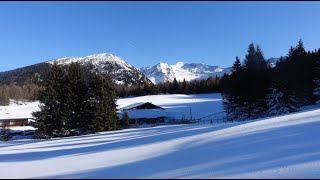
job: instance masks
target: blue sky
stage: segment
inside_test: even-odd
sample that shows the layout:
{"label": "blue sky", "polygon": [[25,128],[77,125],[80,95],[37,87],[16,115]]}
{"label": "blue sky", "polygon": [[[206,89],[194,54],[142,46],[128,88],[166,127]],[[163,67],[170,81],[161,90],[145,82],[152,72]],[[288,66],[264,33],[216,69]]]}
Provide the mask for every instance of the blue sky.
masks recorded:
{"label": "blue sky", "polygon": [[249,43],[259,44],[264,52],[266,58],[275,57],[286,55],[290,46],[296,44],[300,37],[304,40],[306,49],[313,50],[320,47],[320,2],[195,2],[77,2],[0,2],[0,72],[61,57],[80,57],[98,53],[112,53],[122,58],[131,64],[137,67],[154,65],[159,62],[166,62],[173,65],[178,61],[195,62],[224,67],[231,66],[237,55],[243,60]]}

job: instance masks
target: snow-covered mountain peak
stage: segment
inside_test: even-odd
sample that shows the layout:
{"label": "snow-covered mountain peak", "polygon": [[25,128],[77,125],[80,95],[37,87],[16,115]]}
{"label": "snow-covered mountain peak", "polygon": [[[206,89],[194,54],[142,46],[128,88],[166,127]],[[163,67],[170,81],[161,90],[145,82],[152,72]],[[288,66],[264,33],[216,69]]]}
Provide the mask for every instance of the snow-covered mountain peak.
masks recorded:
{"label": "snow-covered mountain peak", "polygon": [[99,54],[95,54],[84,57],[79,57],[61,58],[52,60],[47,62],[48,63],[52,64],[55,62],[60,65],[67,65],[73,62],[77,62],[81,64],[85,64],[88,63],[98,67],[99,66],[102,64],[107,63],[117,64],[117,65],[122,67],[127,70],[134,68],[133,66],[129,64],[125,61],[119,57],[115,55],[106,53],[103,53]]}
{"label": "snow-covered mountain peak", "polygon": [[142,73],[149,78],[152,82],[156,84],[165,82],[167,81],[172,82],[176,77],[177,81],[182,81],[184,80],[189,81],[199,79],[206,79],[210,77],[221,76],[225,73],[230,73],[230,68],[226,68],[224,69],[217,66],[203,65],[205,64],[197,63],[187,63],[180,61],[179,60],[176,64],[172,65],[170,65],[166,63],[161,62],[152,67],[141,68]]}
{"label": "snow-covered mountain peak", "polygon": [[67,65],[73,62],[77,62],[81,64],[82,65],[92,65],[93,69],[92,70],[102,74],[111,74],[117,84],[138,84],[142,82],[144,77],[142,73],[134,67],[121,58],[115,55],[107,53],[103,53],[99,54],[95,54],[82,57],[61,58],[52,60],[46,62],[52,64],[56,61],[58,65]]}
{"label": "snow-covered mountain peak", "polygon": [[178,61],[176,64],[176,66],[181,67],[185,65],[185,63],[184,62]]}

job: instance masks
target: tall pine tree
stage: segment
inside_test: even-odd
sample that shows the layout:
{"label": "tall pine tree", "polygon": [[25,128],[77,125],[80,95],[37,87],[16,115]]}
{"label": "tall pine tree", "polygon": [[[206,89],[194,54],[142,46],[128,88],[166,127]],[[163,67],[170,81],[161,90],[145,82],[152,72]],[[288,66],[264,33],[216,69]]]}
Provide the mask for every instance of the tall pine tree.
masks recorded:
{"label": "tall pine tree", "polygon": [[65,93],[68,107],[69,111],[69,120],[68,127],[71,129],[75,128],[78,129],[85,129],[85,121],[84,108],[84,104],[86,100],[87,88],[84,71],[79,63],[71,63],[68,68],[68,71],[66,81],[66,87],[67,91]]}
{"label": "tall pine tree", "polygon": [[65,125],[68,120],[68,118],[64,112],[66,111],[64,104],[64,97],[62,96],[65,84],[64,74],[62,68],[56,63],[54,63],[51,68],[48,76],[43,83],[43,90],[41,90],[39,99],[40,101],[40,111],[33,113],[34,118],[38,123],[38,128],[36,134],[39,138],[41,137],[58,135],[62,133],[65,128]]}
{"label": "tall pine tree", "polygon": [[118,117],[116,111],[116,94],[111,84],[111,80],[107,78],[95,74],[91,74],[88,91],[86,104],[85,105],[87,123],[87,129],[91,132],[96,132],[116,129],[116,125],[118,120]]}

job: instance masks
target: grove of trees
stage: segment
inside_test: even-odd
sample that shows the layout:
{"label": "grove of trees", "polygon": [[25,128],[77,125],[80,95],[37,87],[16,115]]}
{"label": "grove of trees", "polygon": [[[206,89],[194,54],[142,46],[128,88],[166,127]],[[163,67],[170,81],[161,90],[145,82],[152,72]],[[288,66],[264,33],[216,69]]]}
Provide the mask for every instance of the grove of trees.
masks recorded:
{"label": "grove of trees", "polygon": [[43,88],[40,92],[39,99],[41,104],[39,111],[32,114],[38,123],[38,129],[36,132],[36,138],[42,138],[62,136],[66,136],[74,134],[93,133],[101,131],[115,130],[116,128],[118,117],[116,111],[116,95],[110,79],[90,72],[84,69],[77,63],[72,63],[65,72],[59,65],[55,64],[51,67],[49,74],[43,83]]}
{"label": "grove of trees", "polygon": [[239,121],[249,119],[253,119],[297,111],[299,107],[315,104],[319,100],[320,74],[320,50],[316,50],[312,52],[305,50],[302,40],[300,39],[296,47],[290,47],[287,57],[281,57],[273,69],[267,63],[259,46],[254,46],[253,42],[248,46],[248,51],[242,64],[237,56],[233,66],[233,70],[232,74],[224,76],[220,81],[223,98],[223,107],[227,114],[227,121]]}

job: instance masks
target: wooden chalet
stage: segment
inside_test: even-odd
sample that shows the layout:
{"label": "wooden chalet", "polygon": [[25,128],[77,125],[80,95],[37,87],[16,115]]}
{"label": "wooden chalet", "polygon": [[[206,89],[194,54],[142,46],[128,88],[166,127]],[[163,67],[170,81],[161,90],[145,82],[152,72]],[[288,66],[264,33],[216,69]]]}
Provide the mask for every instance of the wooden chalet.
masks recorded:
{"label": "wooden chalet", "polygon": [[0,119],[0,127],[6,128],[4,127],[20,126],[27,126],[28,124],[28,120],[31,118],[9,118],[5,119]]}
{"label": "wooden chalet", "polygon": [[132,104],[128,106],[124,107],[120,109],[121,111],[119,114],[119,119],[121,120],[124,113],[127,112],[130,120],[130,124],[134,124],[153,123],[163,123],[166,115],[165,109],[159,106],[153,104],[149,102],[141,102],[143,103],[138,103]]}

